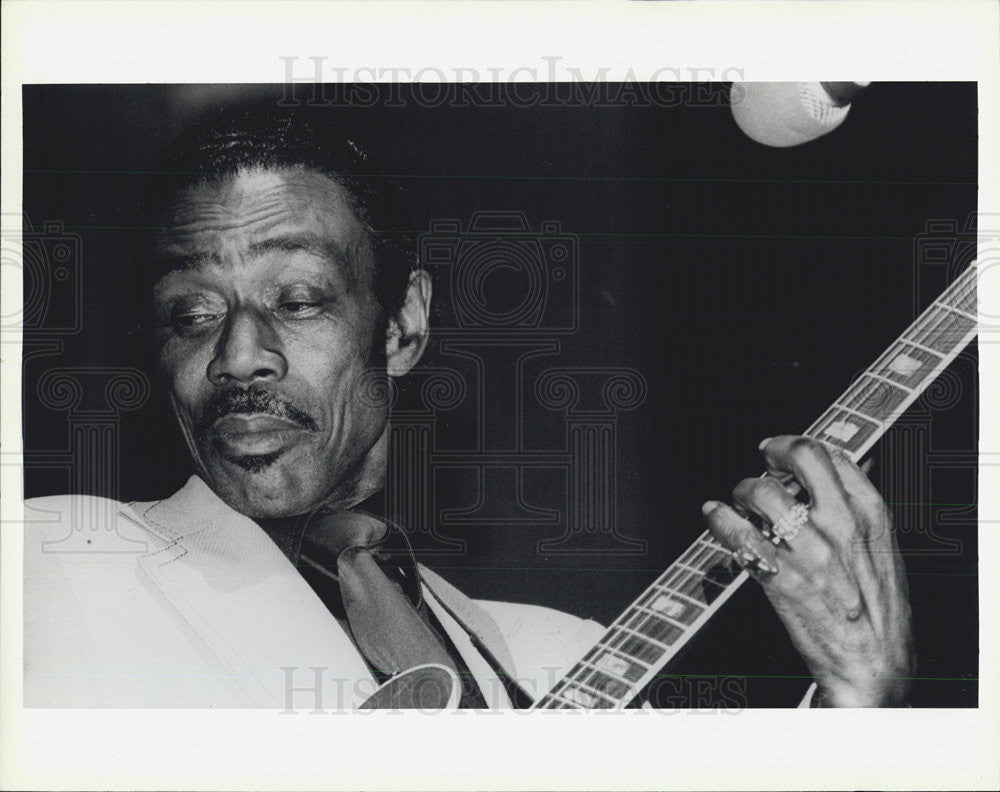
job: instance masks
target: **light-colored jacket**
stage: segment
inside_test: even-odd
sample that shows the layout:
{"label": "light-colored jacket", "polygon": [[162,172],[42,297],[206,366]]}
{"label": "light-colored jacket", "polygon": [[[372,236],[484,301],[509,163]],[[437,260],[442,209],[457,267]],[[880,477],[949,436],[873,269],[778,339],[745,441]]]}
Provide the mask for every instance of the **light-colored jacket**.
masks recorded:
{"label": "light-colored jacket", "polygon": [[[34,499],[26,502],[24,653],[25,681],[24,705],[31,707],[250,707],[328,711],[357,707],[377,686],[347,634],[283,553],[256,523],[228,507],[199,477],[192,477],[180,491],[164,501],[124,504],[86,496],[63,496]],[[539,606],[470,600],[429,570],[421,569],[425,598],[494,707],[510,706],[502,686],[476,646],[482,646],[531,696],[542,696],[598,639],[604,630],[597,623]]]}

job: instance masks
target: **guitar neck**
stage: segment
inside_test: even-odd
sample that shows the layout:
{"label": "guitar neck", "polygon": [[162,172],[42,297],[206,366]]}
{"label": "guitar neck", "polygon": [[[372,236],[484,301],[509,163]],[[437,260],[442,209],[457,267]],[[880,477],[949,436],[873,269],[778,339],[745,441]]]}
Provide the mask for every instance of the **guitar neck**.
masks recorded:
{"label": "guitar neck", "polygon": [[[535,703],[534,709],[618,708],[633,700],[680,651],[750,576],[735,565],[729,552],[706,531],[617,618],[594,647],[544,696]],[[928,308],[803,434],[842,451],[857,462],[878,440],[977,334],[976,267],[974,263]]]}

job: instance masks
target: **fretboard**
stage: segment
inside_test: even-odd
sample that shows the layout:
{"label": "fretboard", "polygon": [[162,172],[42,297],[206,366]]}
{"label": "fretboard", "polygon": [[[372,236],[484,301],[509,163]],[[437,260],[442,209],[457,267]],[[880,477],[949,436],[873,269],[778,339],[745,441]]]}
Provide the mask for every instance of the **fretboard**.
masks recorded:
{"label": "fretboard", "polygon": [[[706,531],[615,620],[598,642],[552,689],[535,703],[534,709],[619,708],[633,700],[665,667],[750,576],[733,563],[730,553]],[[856,461],[860,459],[977,334],[976,265],[971,265],[803,434],[841,450]]]}

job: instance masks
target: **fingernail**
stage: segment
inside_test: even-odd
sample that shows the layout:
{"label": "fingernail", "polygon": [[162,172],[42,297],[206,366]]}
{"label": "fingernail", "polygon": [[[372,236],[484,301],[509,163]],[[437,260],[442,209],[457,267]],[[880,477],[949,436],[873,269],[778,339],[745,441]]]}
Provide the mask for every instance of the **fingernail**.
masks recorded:
{"label": "fingernail", "polygon": [[760,443],[758,447],[758,450],[763,450],[764,448],[767,444],[773,438],[769,437],[765,437]]}
{"label": "fingernail", "polygon": [[776,566],[773,565],[761,556],[758,563],[760,568],[764,571],[772,574],[776,574],[778,570]]}
{"label": "fingernail", "polygon": [[710,500],[705,502],[701,507],[702,514],[706,516],[708,515],[721,505],[719,502]]}
{"label": "fingernail", "polygon": [[773,565],[765,558],[753,546],[745,546],[733,552],[734,560],[738,563],[741,568],[748,569],[755,571],[761,571],[773,574],[777,572],[777,568]]}

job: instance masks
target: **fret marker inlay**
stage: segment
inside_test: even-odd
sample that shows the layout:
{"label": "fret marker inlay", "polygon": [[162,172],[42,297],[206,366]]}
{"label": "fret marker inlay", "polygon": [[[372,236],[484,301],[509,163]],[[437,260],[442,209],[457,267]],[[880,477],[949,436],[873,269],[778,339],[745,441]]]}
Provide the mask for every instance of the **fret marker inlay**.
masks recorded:
{"label": "fret marker inlay", "polygon": [[613,674],[622,678],[629,671],[629,665],[627,661],[614,655],[606,653],[598,660],[596,664]]}
{"label": "fret marker inlay", "polygon": [[675,618],[682,616],[685,609],[684,605],[678,601],[673,599],[666,595],[660,595],[651,603],[650,607],[654,610]]}
{"label": "fret marker inlay", "polygon": [[596,698],[590,694],[577,688],[567,688],[559,694],[564,698],[587,708],[593,707],[596,703]]}
{"label": "fret marker inlay", "polygon": [[842,420],[831,423],[823,432],[827,435],[841,440],[845,442],[849,441],[858,431],[859,427],[850,421]]}
{"label": "fret marker inlay", "polygon": [[905,377],[911,376],[919,369],[922,362],[908,355],[901,353],[895,357],[890,366],[891,370]]}
{"label": "fret marker inlay", "polygon": [[[619,616],[600,641],[555,687],[532,706],[545,709],[588,708],[616,708],[635,698],[677,654],[706,622],[750,575],[730,568],[727,552],[705,531],[673,565]],[[859,461],[867,451],[976,335],[976,265],[971,266],[864,372],[804,434]],[[716,574],[721,566],[727,570],[725,577]]]}

